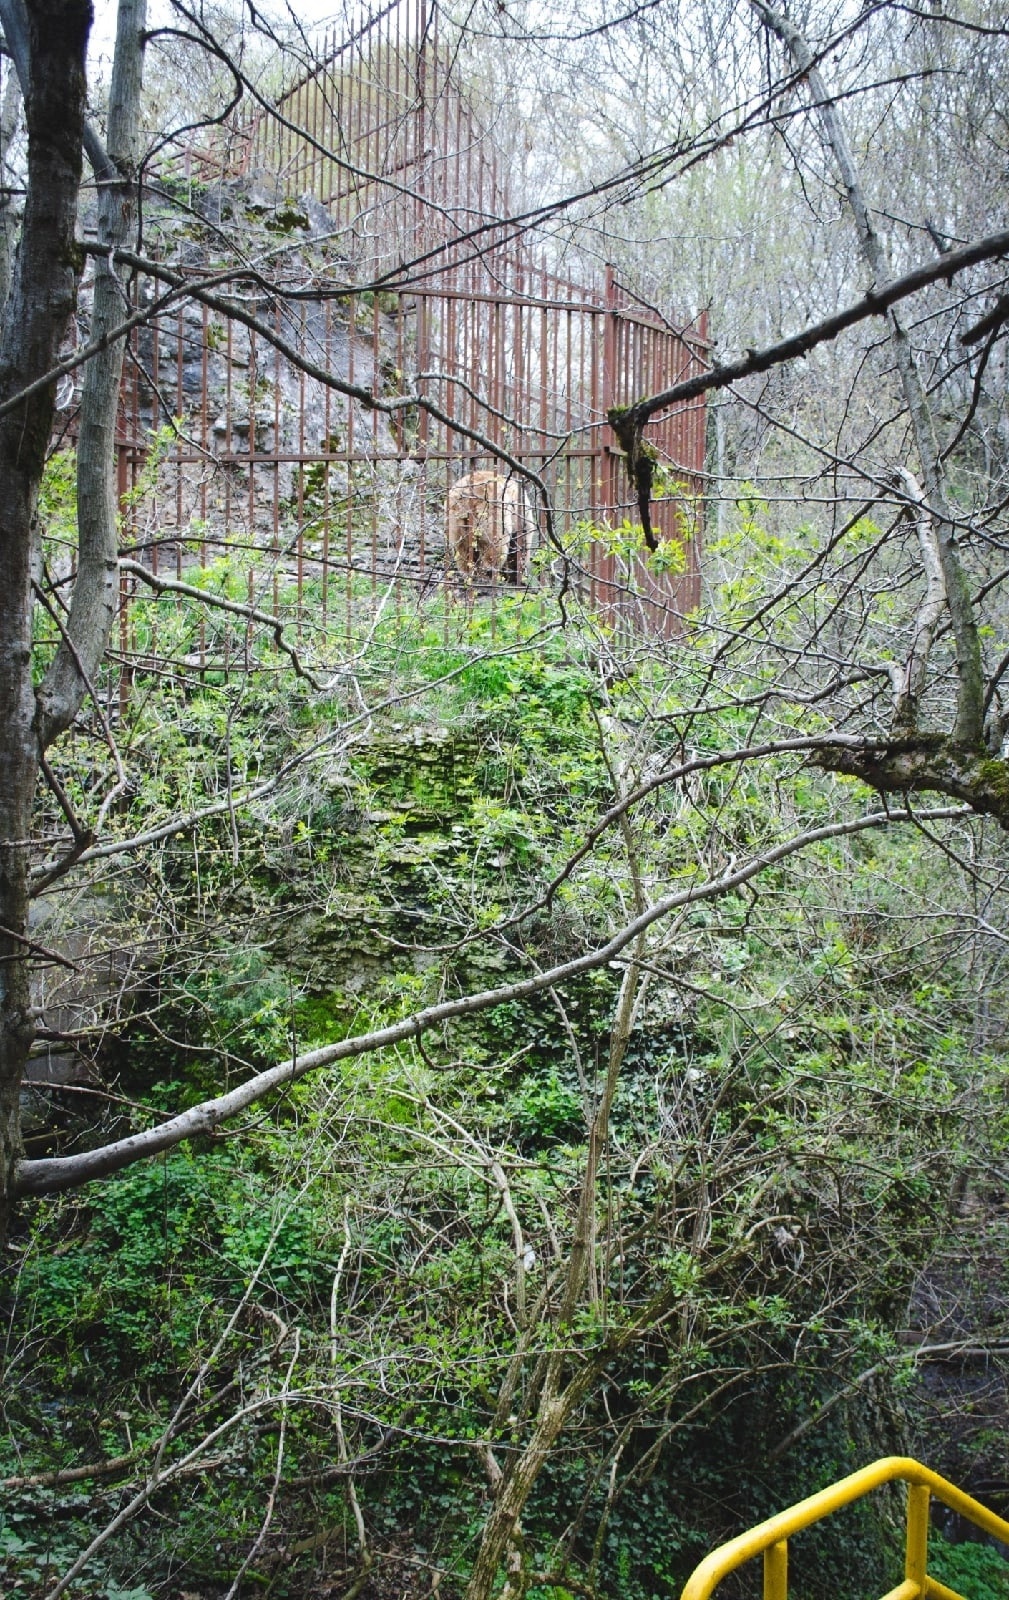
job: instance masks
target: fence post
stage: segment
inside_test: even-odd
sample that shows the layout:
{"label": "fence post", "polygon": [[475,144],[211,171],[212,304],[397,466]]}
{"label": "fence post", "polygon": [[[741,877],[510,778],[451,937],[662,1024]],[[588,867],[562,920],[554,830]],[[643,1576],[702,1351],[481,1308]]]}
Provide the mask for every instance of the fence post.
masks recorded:
{"label": "fence post", "polygon": [[916,1583],[919,1595],[923,1595],[925,1591],[929,1521],[930,1492],[928,1485],[911,1483],[908,1489],[907,1522],[907,1536],[905,1566],[905,1580]]}
{"label": "fence post", "polygon": [[788,1540],[780,1540],[767,1548],[764,1552],[763,1563],[763,1600],[787,1600]]}

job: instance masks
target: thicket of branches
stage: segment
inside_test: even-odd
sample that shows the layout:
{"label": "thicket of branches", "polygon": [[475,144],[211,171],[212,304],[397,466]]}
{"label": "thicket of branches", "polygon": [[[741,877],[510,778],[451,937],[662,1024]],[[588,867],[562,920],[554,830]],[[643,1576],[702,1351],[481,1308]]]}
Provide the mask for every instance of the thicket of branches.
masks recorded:
{"label": "thicket of branches", "polygon": [[[294,286],[264,230],[212,238],[172,181],[180,152],[312,59],[298,26],[174,5],[167,23],[124,0],[107,108],[87,103],[85,5],[0,0],[7,51],[0,128],[5,302],[0,361],[0,1177],[8,1242],[5,1472],[22,1521],[7,1524],[5,1557],[38,1592],[245,1592],[314,1580],[349,1598],[398,1582],[413,1593],[672,1593],[705,1543],[917,1425],[903,1402],[918,1362],[1002,1345],[1002,1288],[950,1305],[936,1256],[968,1219],[987,1261],[1003,1179],[1004,831],[1009,815],[1006,582],[1005,26],[993,10],[708,8],[650,3],[617,18],[512,6],[441,18],[492,138],[513,158],[515,232],[533,227],[559,263],[617,261],[647,300],[709,301],[717,357],[703,378],[664,382],[609,420],[641,515],[641,530],[567,529],[535,473],[543,537],[533,593],[494,600],[359,594],[341,647],[319,646],[241,592],[225,563],[158,580],[120,544],[113,448],[126,325],[186,295],[277,335],[245,290],[281,305]],[[604,626],[580,583],[587,539],[607,540],[631,592],[650,557],[648,420],[702,392],[711,406],[701,606],[671,641]],[[95,1079],[67,1090],[37,1152],[24,1081],[54,1048],[91,1061]],[[122,567],[152,591],[136,612],[149,649],[126,694],[112,636]],[[435,403],[413,392],[374,394],[285,347],[284,355],[357,407],[396,417]],[[82,387],[76,452],[52,452],[58,384],[73,373]],[[402,240],[402,264],[378,284],[347,275],[332,290],[403,292],[426,266]],[[86,273],[88,341],[68,357],[65,330]],[[210,635],[242,672],[194,673]],[[184,270],[193,227],[209,260],[202,279]],[[854,1541],[869,1556],[886,1547],[881,1523]],[[64,1516],[72,1536],[47,1547],[48,1516]],[[842,1542],[853,1590],[865,1572]]]}

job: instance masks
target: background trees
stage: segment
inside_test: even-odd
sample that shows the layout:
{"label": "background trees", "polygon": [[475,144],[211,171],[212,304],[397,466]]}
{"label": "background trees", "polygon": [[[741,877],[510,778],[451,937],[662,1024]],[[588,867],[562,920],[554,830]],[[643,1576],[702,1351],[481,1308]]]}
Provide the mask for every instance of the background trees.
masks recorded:
{"label": "background trees", "polygon": [[[0,1158],[5,1196],[20,1149],[18,1095],[33,1029],[27,960],[29,837],[40,746],[31,673],[35,507],[51,431],[56,383],[48,381],[5,413],[3,424],[2,584],[0,718],[6,755],[0,786],[0,919],[4,984],[0,1014]],[[3,15],[9,48],[18,51],[32,88],[26,99],[27,193],[17,258],[5,313],[0,359],[0,398],[10,402],[51,373],[74,301],[77,251],[74,232],[81,167],[85,83],[83,61],[88,25],[87,8],[77,7]]]}
{"label": "background trees", "polygon": [[[5,1169],[13,1195],[56,1195],[117,1171],[122,1177],[20,1213],[8,1257],[6,1488],[18,1509],[3,1531],[12,1578],[33,1593],[321,1588],[434,1590],[671,1593],[705,1543],[918,1425],[909,1393],[922,1352],[1000,1345],[1003,1285],[979,1314],[942,1290],[941,1234],[997,1239],[1005,1148],[1000,1095],[1004,995],[1002,679],[1003,477],[1001,23],[888,9],[790,22],[762,8],[708,16],[659,6],[613,23],[496,11],[459,28],[457,47],[515,151],[557,260],[607,256],[640,267],[643,293],[709,294],[724,366],[704,380],[718,400],[706,510],[706,601],[675,641],[612,632],[578,595],[587,531],[550,521],[536,592],[456,606],[444,592],[370,602],[328,660],[199,562],[138,607],[149,656],[120,700],[116,664],[102,665],[115,603],[111,454],[117,359],[88,358],[72,511],[65,462],[45,466],[60,345],[80,260],[72,241],[82,143],[100,183],[92,339],[125,315],[124,277],[144,255],[126,231],[157,207],[164,249],[207,248],[205,294],[239,306],[248,282],[283,306],[285,252],[251,226],[235,244],[158,165],[165,102],[178,122],[213,120],[230,97],[257,91],[259,40],[307,52],[256,14],[247,31],[181,6],[148,51],[211,64],[171,95],[148,68],[160,115],[143,125],[135,67],[143,14],[125,6],[104,148],[82,105],[83,17],[6,7],[7,44],[27,52],[28,193],[1,357],[7,470],[4,717]],[[19,1162],[19,1091],[33,1027],[25,952],[61,968],[71,1027],[46,1003],[41,1042],[90,1054],[99,1074]],[[421,402],[398,387],[380,396],[330,372],[336,391],[394,417]],[[177,676],[175,663],[204,659],[208,627],[243,670]],[[43,921],[27,922],[28,837],[42,854]],[[673,389],[616,419],[631,451]],[[923,276],[897,285],[888,324],[870,296],[921,264]],[[629,588],[642,576],[628,531],[616,548]],[[885,1528],[863,1527],[857,1549],[866,1560],[885,1546]],[[78,540],[72,572],[40,535]],[[162,260],[151,292],[183,292]]]}

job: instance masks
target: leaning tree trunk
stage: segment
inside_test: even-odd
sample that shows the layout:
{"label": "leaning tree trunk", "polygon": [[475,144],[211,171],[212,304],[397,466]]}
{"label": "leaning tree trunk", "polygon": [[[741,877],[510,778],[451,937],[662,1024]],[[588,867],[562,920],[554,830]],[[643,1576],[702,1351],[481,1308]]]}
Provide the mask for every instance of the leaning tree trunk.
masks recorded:
{"label": "leaning tree trunk", "polygon": [[[28,963],[28,853],[32,804],[39,766],[39,742],[32,672],[33,577],[37,559],[36,501],[51,433],[56,383],[49,382],[0,417],[0,859],[0,1236],[5,1225],[10,1178],[21,1151],[18,1094],[34,1030]],[[27,75],[28,187],[20,247],[0,338],[0,405],[8,404],[53,368],[74,302],[81,261],[74,228],[81,176],[85,99],[85,52],[91,16],[90,0],[0,0],[0,16],[9,45],[20,50]]]}

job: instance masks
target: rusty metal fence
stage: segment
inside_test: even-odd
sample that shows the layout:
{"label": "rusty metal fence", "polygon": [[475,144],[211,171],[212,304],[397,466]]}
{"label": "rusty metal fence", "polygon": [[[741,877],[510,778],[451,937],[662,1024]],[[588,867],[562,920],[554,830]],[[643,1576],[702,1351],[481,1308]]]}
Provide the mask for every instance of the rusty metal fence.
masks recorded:
{"label": "rusty metal fence", "polygon": [[228,161],[286,196],[312,195],[326,209],[334,245],[362,282],[398,277],[404,260],[411,262],[409,277],[433,283],[447,273],[457,289],[492,282],[500,247],[510,240],[519,256],[527,249],[522,224],[512,223],[506,158],[499,139],[485,126],[461,80],[465,34],[444,18],[437,0],[391,0],[345,36],[333,29],[315,56],[270,107],[257,110],[229,143]]}
{"label": "rusty metal fence", "polygon": [[[657,532],[683,548],[682,570],[658,576],[604,534],[638,518],[605,412],[704,369],[708,350],[704,318],[682,330],[642,303],[609,270],[603,283],[580,283],[547,266],[542,247],[512,224],[495,149],[453,78],[428,0],[403,0],[346,43],[333,42],[270,111],[229,132],[218,176],[272,186],[275,198],[310,196],[332,225],[326,244],[334,280],[368,284],[335,293],[332,280],[287,299],[244,287],[244,305],[266,330],[322,372],[386,398],[409,393],[430,398],[441,416],[412,405],[385,414],[348,399],[280,353],[265,332],[189,298],[134,332],[124,383],[118,444],[125,546],[155,573],[177,576],[217,561],[250,601],[324,641],[343,637],[375,594],[453,592],[443,529],[450,484],[472,469],[498,466],[493,451],[500,448],[547,485],[576,589],[603,617],[674,635],[698,601],[705,430],[704,400],[673,410],[649,427],[669,492],[654,505]],[[545,545],[542,515],[529,500],[542,551],[513,581],[545,586],[558,548]],[[128,619],[136,578],[124,578],[120,647],[127,660],[139,649]],[[212,150],[202,155],[204,176],[214,166]]]}

